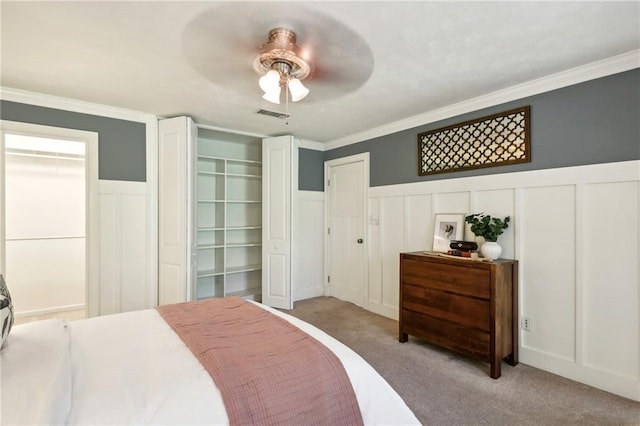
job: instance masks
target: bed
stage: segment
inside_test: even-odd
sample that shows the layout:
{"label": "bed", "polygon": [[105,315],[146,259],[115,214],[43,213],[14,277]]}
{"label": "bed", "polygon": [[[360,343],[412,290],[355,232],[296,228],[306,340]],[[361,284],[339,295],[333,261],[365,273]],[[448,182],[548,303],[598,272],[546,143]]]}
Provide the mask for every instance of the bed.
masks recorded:
{"label": "bed", "polygon": [[[254,423],[246,420],[234,422],[225,405],[228,391],[222,391],[193,350],[188,347],[189,342],[167,318],[167,314],[157,309],[143,310],[68,322],[53,319],[14,326],[0,353],[1,383],[1,424],[177,424],[186,425],[205,424]],[[419,424],[418,420],[400,397],[374,369],[352,350],[313,326],[289,315],[257,303],[241,300],[252,308],[283,322],[305,335],[305,340],[311,340],[335,354],[352,387],[362,423],[392,425]],[[305,423],[327,424],[327,420],[302,413],[294,395],[284,400],[290,421],[279,419],[276,423],[297,423],[303,417]],[[274,383],[268,394],[286,394],[281,384]],[[237,358],[231,358],[219,371],[229,373]],[[227,298],[207,301],[208,312],[217,311],[216,303]],[[210,320],[205,330],[211,331],[224,321]],[[254,396],[248,396],[242,406],[254,406]],[[171,306],[192,308],[195,302]],[[264,419],[255,423],[274,423]],[[264,319],[258,319],[255,324],[264,324]],[[325,389],[324,394],[332,394],[332,389]],[[209,348],[200,352],[212,353]]]}

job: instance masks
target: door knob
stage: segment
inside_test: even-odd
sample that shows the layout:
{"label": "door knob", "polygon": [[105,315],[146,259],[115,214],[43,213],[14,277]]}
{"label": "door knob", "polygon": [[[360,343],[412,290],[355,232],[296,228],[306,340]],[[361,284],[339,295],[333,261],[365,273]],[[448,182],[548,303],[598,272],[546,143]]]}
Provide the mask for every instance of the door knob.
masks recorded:
{"label": "door knob", "polygon": [[358,238],[360,239],[357,239],[357,243],[362,244],[363,243],[363,239],[362,238]]}

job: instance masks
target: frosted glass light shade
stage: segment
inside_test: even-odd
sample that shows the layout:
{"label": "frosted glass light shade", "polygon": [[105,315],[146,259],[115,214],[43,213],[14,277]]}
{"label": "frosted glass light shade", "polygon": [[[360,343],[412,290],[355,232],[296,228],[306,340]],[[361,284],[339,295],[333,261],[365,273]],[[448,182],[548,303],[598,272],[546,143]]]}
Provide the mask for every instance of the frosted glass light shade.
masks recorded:
{"label": "frosted glass light shade", "polygon": [[276,70],[271,70],[259,79],[259,86],[265,93],[273,91],[277,88],[279,88],[280,77],[280,73]]}
{"label": "frosted glass light shade", "polygon": [[302,99],[308,95],[309,91],[301,82],[298,78],[294,78],[289,81],[288,85],[291,96],[293,102],[296,102]]}
{"label": "frosted glass light shade", "polygon": [[270,91],[265,91],[265,94],[261,97],[264,99],[268,101],[276,104],[280,104],[280,96],[281,90],[280,86],[276,86],[276,87],[269,90]]}

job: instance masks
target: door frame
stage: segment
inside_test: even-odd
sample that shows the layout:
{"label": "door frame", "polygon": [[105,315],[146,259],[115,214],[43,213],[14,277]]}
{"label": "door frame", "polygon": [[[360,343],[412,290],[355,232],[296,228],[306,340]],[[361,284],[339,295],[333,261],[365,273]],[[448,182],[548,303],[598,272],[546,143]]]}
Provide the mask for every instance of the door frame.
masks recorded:
{"label": "door frame", "polygon": [[330,295],[330,283],[328,279],[331,266],[329,261],[330,257],[328,236],[328,232],[330,221],[330,215],[331,187],[329,184],[330,168],[333,167],[359,162],[363,162],[363,174],[362,178],[363,186],[363,199],[362,212],[364,224],[363,223],[364,254],[363,288],[360,289],[362,295],[363,305],[363,309],[368,309],[369,301],[369,255],[368,210],[369,198],[368,194],[370,179],[370,155],[369,152],[362,153],[330,160],[324,162],[324,189],[325,193],[324,236],[324,296]]}
{"label": "door frame", "polygon": [[[86,294],[85,298],[87,317],[99,316],[99,204],[98,145],[99,135],[95,132],[86,131],[28,123],[0,120],[0,177],[2,177],[0,187],[0,205],[5,206],[5,133],[47,138],[58,138],[85,143],[85,228],[86,244],[85,248],[86,266]],[[6,268],[6,258],[5,241],[6,229],[4,207],[0,211],[0,271],[4,272]]]}

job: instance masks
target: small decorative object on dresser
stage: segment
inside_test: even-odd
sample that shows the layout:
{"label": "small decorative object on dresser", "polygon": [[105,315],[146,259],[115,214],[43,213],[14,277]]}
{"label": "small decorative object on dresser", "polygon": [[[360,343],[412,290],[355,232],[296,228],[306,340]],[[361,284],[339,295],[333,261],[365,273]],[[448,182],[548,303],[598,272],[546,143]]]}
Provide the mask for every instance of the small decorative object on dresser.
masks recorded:
{"label": "small decorative object on dresser", "polygon": [[475,213],[465,217],[465,221],[471,225],[471,231],[478,237],[483,237],[485,241],[480,247],[480,252],[483,257],[493,259],[499,259],[502,252],[502,248],[497,242],[498,236],[501,235],[508,226],[510,220],[510,216],[506,216],[504,219],[494,218],[483,213]]}
{"label": "small decorative object on dresser", "polygon": [[476,242],[470,241],[463,241],[453,240],[450,244],[450,250],[446,251],[448,255],[467,258],[474,258],[474,259],[479,257],[477,252],[478,246]]}
{"label": "small decorative object on dresser", "polygon": [[435,215],[434,226],[433,251],[446,252],[450,249],[451,240],[462,240],[464,233],[464,213],[439,213]]}
{"label": "small decorative object on dresser", "polygon": [[484,261],[478,262],[416,252],[400,254],[400,287],[399,342],[407,342],[409,334],[450,350],[490,362],[490,377],[496,379],[501,376],[501,363],[503,359],[515,366],[518,362],[518,330],[517,326],[518,310],[517,260]]}

